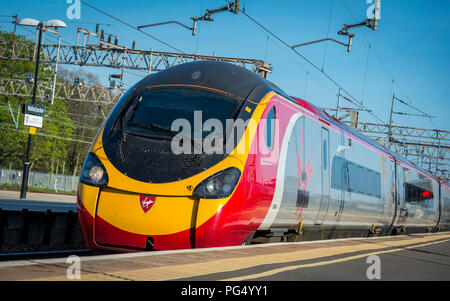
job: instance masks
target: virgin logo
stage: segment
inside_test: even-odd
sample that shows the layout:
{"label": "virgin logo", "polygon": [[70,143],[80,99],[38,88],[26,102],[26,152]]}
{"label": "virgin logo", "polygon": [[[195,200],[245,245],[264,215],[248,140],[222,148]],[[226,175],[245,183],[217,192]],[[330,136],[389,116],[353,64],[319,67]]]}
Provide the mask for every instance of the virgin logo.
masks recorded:
{"label": "virgin logo", "polygon": [[156,198],[157,197],[151,196],[140,196],[140,203],[142,210],[146,213],[151,209],[155,202]]}

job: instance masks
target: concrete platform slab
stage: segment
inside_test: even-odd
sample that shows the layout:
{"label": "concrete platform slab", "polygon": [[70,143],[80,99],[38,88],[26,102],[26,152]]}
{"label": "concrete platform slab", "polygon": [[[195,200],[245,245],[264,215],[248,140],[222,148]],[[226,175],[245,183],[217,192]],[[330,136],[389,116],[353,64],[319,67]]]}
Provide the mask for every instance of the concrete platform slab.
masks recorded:
{"label": "concrete platform slab", "polygon": [[[80,280],[148,280],[152,281],[169,280],[224,280],[228,281],[255,280],[368,280],[367,271],[371,265],[365,262],[371,256],[378,256],[381,260],[382,279],[407,280],[412,279],[437,280],[450,280],[450,232],[431,234],[421,234],[405,236],[345,239],[337,240],[230,247],[221,248],[130,253],[84,257],[79,257]],[[41,260],[0,262],[0,280],[68,280],[67,275],[68,268],[73,268],[73,264],[61,258]],[[424,273],[416,269],[418,262],[429,267]],[[324,269],[333,273],[324,274]]]}
{"label": "concrete platform slab", "polygon": [[46,202],[65,203],[69,203],[76,204],[76,195],[57,194],[41,193],[31,192],[27,192],[26,199],[20,199],[20,192],[16,191],[0,190],[0,201],[19,201],[17,200],[26,201],[35,201]]}

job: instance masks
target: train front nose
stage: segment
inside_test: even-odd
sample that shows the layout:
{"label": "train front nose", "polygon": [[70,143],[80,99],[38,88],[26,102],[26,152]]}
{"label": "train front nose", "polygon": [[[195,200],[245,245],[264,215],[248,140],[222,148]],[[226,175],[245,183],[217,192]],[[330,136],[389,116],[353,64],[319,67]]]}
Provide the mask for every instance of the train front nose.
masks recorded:
{"label": "train front nose", "polygon": [[[241,171],[235,167],[226,167],[229,163],[238,164],[237,158],[231,158],[226,162],[222,162],[206,175],[198,175],[189,180],[178,182],[156,185],[134,182],[137,186],[128,183],[128,187],[117,187],[126,179],[124,175],[120,178],[112,176],[109,183],[102,187],[95,187],[97,182],[81,177],[78,192],[78,214],[87,246],[91,248],[134,250],[159,250],[182,249],[239,244],[247,233],[232,231],[235,227],[239,216],[239,211],[234,210],[245,198],[245,190],[243,185],[237,185],[241,176]],[[103,174],[95,163],[89,164],[89,160],[95,156],[89,156],[82,171],[89,170],[85,172],[101,182],[109,167],[108,175],[114,174],[111,165],[107,164]],[[140,186],[140,190],[135,189]]]}
{"label": "train front nose", "polygon": [[[161,250],[200,247],[204,245],[208,235],[214,235],[221,224],[215,221],[221,218],[224,205],[230,197],[242,173],[236,169],[224,171],[232,166],[243,166],[243,158],[232,159],[224,152],[220,152],[224,147],[228,121],[237,118],[243,101],[226,92],[196,85],[154,85],[142,82],[130,95],[120,100],[110,114],[88,155],[80,178],[81,192],[80,220],[85,221],[85,237],[91,240],[96,248],[117,248],[141,250],[150,249]],[[208,141],[217,151],[207,152],[200,141]],[[240,139],[241,131],[236,130],[237,134],[230,145],[234,148]],[[203,127],[203,121],[213,121],[213,127]],[[84,191],[96,189],[97,193],[88,196]],[[204,182],[208,176],[214,177]],[[245,111],[246,119],[249,112]],[[83,211],[83,207],[90,208]]]}
{"label": "train front nose", "polygon": [[198,200],[191,195],[188,190],[183,191],[177,183],[167,184],[157,187],[128,178],[121,173],[116,171],[108,161],[98,159],[106,156],[99,151],[100,155],[89,153],[85,161],[81,174],[77,198],[79,218],[87,246],[91,248],[122,248],[132,250],[150,250],[182,249],[194,247],[195,239],[196,214],[198,206]]}
{"label": "train front nose", "polygon": [[178,197],[154,195],[146,195],[109,188],[105,188],[100,191],[95,218],[95,240],[97,244],[114,247],[124,247],[134,249],[154,249],[159,250],[192,248],[194,243],[193,230],[195,226],[195,198],[189,197]]}

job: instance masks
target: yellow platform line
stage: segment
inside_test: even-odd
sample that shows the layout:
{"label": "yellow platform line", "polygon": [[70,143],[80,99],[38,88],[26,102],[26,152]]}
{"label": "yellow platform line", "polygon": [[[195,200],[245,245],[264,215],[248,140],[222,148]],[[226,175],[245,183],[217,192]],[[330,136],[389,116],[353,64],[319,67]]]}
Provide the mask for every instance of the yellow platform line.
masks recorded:
{"label": "yellow platform line", "polygon": [[[370,254],[377,254],[400,251],[406,248],[413,248],[433,243],[437,243],[450,240],[450,234],[440,234],[417,238],[378,242],[374,240],[369,243],[365,243],[347,246],[326,246],[314,249],[294,251],[290,252],[249,256],[245,256],[237,258],[227,258],[210,261],[186,264],[145,268],[123,271],[105,272],[100,269],[93,273],[93,261],[89,261],[91,272],[83,272],[83,262],[81,262],[81,280],[88,281],[95,280],[130,279],[148,281],[155,281],[172,280],[195,277],[227,272],[233,272],[262,265],[273,264],[279,264],[299,261],[316,259],[356,252],[367,251],[373,251],[369,253],[344,258],[326,261],[322,264],[328,264],[336,262],[351,260],[358,258],[370,256]],[[231,278],[225,280],[243,280],[261,277],[261,273],[246,276]],[[54,276],[52,277],[39,278],[31,280],[66,280],[65,276]],[[374,250],[381,250],[393,247],[404,247],[391,250],[373,252]],[[291,268],[307,267],[313,264],[295,265]],[[264,273],[279,273],[282,269],[275,269]],[[314,263],[319,265],[322,263]]]}
{"label": "yellow platform line", "polygon": [[274,269],[264,272],[248,275],[237,277],[230,278],[226,279],[222,279],[221,281],[241,281],[265,277],[288,271],[304,268],[314,267],[327,265],[331,264],[344,262],[367,257],[373,255],[377,255],[402,251],[406,249],[410,249],[441,243],[446,241],[450,241],[450,239],[446,239],[444,240],[417,245],[376,252],[372,252],[353,256],[331,260],[307,264],[302,264],[285,267]]}

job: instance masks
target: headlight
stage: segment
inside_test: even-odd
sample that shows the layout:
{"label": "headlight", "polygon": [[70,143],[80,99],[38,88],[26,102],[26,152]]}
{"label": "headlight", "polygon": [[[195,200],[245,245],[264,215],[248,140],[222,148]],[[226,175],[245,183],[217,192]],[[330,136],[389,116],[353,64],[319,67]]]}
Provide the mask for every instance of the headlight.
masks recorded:
{"label": "headlight", "polygon": [[227,197],[231,194],[238,182],[239,178],[241,174],[240,170],[234,167],[232,167],[221,171],[209,177],[204,180],[194,189],[193,194],[196,197],[209,199],[216,198],[223,198]]}
{"label": "headlight", "polygon": [[103,187],[107,185],[108,181],[108,176],[106,171],[103,165],[94,153],[89,153],[86,158],[81,172],[80,181],[81,183],[93,186],[99,187]]}

